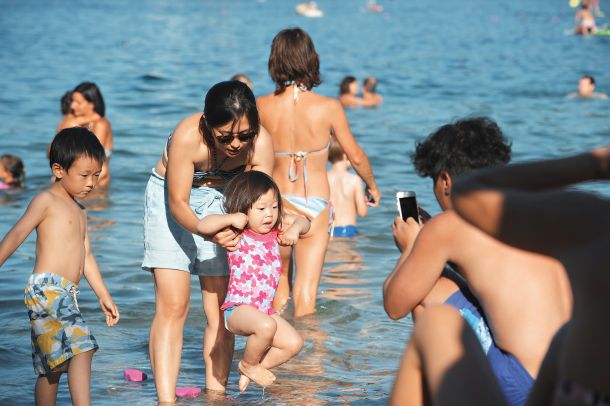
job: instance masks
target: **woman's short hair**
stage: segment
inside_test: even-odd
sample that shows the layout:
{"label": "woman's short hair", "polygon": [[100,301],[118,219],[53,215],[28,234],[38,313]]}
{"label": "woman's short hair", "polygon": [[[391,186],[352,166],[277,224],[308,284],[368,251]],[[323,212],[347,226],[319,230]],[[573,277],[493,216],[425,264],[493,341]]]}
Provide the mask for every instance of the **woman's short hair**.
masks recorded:
{"label": "woman's short hair", "polygon": [[278,218],[274,227],[280,227],[283,211],[280,190],[271,177],[264,173],[259,171],[248,171],[235,176],[226,186],[224,190],[224,206],[226,213],[235,213],[239,212],[247,214],[254,204],[259,198],[270,190],[273,190],[275,196],[278,202]]}
{"label": "woman's short hair", "polygon": [[309,90],[321,84],[319,68],[319,58],[312,40],[308,34],[303,30],[299,28],[291,28],[280,31],[273,40],[271,46],[271,50],[268,63],[268,68],[271,79],[275,82],[276,88],[275,93],[279,94],[286,88],[289,83],[293,81],[299,84],[305,85]]}
{"label": "woman's short hair", "polygon": [[[250,131],[258,135],[260,128],[260,121],[255,98],[249,87],[245,84],[236,80],[220,82],[211,87],[207,93],[205,98],[203,114],[199,124],[199,128],[206,146],[213,152],[215,145],[213,135],[211,130],[232,122],[232,131],[241,118],[245,116],[248,120]],[[252,144],[256,141],[256,136],[251,142]]]}
{"label": "woman's short hair", "polygon": [[23,162],[19,157],[8,154],[0,156],[0,161],[4,167],[4,169],[10,173],[13,179],[13,180],[9,185],[16,188],[22,188],[24,183],[25,177],[25,168]]}
{"label": "woman's short hair", "polygon": [[341,95],[350,93],[350,91],[349,86],[353,83],[357,81],[357,79],[353,76],[345,76],[340,83],[340,90],[339,94]]}
{"label": "woman's short hair", "polygon": [[101,92],[96,84],[92,82],[82,82],[74,88],[73,92],[77,92],[83,95],[83,96],[88,102],[92,103],[94,107],[94,111],[102,117],[106,116],[105,115],[105,104]]}

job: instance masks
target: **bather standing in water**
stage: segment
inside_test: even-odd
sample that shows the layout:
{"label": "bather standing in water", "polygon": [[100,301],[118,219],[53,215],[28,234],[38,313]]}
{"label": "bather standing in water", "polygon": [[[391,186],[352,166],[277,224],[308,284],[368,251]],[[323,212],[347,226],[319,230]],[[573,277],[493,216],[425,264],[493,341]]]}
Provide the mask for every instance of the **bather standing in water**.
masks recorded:
{"label": "bather standing in water", "polygon": [[[306,32],[298,28],[281,30],[273,40],[269,60],[269,73],[276,86],[275,92],[259,98],[257,102],[262,124],[271,134],[275,153],[275,162],[273,177],[280,189],[286,210],[307,216],[312,222],[310,231],[302,237],[295,249],[296,272],[293,290],[295,317],[315,313],[317,292],[329,238],[328,229],[330,212],[329,203],[329,186],[326,171],[331,129],[335,135],[357,173],[365,183],[370,206],[377,206],[381,198],[368,157],[353,137],[343,108],[337,100],[316,94],[312,90],[321,83],[319,71],[319,59],[312,41]],[[283,272],[274,303],[277,310],[288,303],[291,247],[281,247]]]}

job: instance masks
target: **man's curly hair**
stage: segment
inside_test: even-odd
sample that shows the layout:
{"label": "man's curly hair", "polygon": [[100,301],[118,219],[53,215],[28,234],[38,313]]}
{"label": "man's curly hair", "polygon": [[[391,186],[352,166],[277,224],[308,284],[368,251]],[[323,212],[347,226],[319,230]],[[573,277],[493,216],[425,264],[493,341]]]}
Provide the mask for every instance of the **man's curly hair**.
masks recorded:
{"label": "man's curly hair", "polygon": [[430,177],[436,182],[442,171],[447,171],[450,176],[454,177],[474,170],[508,163],[511,158],[511,144],[494,121],[486,117],[474,117],[461,119],[441,127],[431,134],[425,140],[416,143],[416,151],[411,157],[417,173],[423,177]]}

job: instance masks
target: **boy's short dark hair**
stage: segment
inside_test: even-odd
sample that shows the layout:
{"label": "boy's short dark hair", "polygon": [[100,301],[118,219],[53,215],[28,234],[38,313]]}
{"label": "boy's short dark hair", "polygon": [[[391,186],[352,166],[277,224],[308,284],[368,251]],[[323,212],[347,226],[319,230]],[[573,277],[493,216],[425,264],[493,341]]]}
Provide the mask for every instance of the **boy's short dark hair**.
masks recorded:
{"label": "boy's short dark hair", "polygon": [[264,173],[259,171],[248,171],[235,176],[226,186],[224,192],[224,206],[226,213],[235,213],[239,212],[247,214],[254,204],[259,198],[270,190],[273,190],[278,200],[278,219],[274,227],[280,227],[283,210],[280,190],[271,177]]}
{"label": "boy's short dark hair", "polygon": [[332,136],[329,148],[328,159],[331,163],[333,163],[344,160],[343,159],[344,151],[339,143],[334,136],[333,138]]}
{"label": "boy's short dark hair", "polygon": [[71,112],[72,95],[72,91],[68,91],[61,97],[60,102],[61,115],[65,115]]}
{"label": "boy's short dark hair", "polygon": [[105,154],[104,149],[97,137],[92,132],[85,128],[79,127],[74,127],[61,130],[55,137],[51,144],[49,156],[50,166],[57,162],[67,172],[77,158],[84,156],[91,158],[100,163],[105,161]]}
{"label": "boy's short dark hair", "polygon": [[416,143],[416,151],[411,157],[417,173],[423,177],[431,177],[435,182],[442,172],[446,171],[453,177],[469,172],[476,169],[484,168],[509,163],[511,156],[511,145],[495,122],[487,117],[464,118],[441,127],[427,137],[424,141]]}

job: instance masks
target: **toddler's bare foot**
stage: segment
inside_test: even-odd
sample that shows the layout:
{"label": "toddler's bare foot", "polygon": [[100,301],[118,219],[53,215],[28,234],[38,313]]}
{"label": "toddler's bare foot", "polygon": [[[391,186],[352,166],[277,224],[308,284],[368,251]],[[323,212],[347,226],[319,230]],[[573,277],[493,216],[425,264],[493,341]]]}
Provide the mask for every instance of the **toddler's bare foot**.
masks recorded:
{"label": "toddler's bare foot", "polygon": [[247,388],[251,381],[252,380],[245,375],[241,374],[240,373],[239,386],[239,390],[240,392],[244,392]]}
{"label": "toddler's bare foot", "polygon": [[269,386],[274,382],[276,378],[274,374],[267,369],[263,367],[259,364],[253,366],[246,363],[243,360],[239,362],[238,367],[241,373],[263,387]]}

